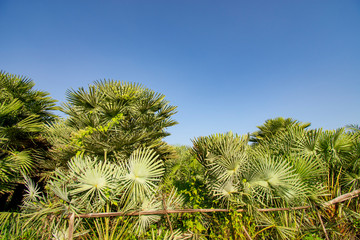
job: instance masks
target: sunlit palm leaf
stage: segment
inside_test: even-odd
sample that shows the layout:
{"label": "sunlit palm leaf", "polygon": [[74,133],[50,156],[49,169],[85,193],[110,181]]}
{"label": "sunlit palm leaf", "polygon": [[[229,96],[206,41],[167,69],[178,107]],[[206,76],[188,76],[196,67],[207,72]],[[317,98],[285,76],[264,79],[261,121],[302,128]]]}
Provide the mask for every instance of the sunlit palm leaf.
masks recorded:
{"label": "sunlit palm leaf", "polygon": [[274,203],[277,199],[281,200],[282,199],[288,202],[294,201],[295,199],[300,197],[304,197],[306,190],[305,185],[303,184],[298,176],[290,165],[290,164],[283,160],[275,157],[264,156],[264,157],[257,160],[252,167],[250,175],[247,181],[255,197],[262,203],[266,205],[270,203]]}
{"label": "sunlit palm leaf", "polygon": [[123,188],[125,192],[135,199],[143,199],[154,191],[157,186],[156,184],[159,182],[161,177],[163,176],[164,170],[163,162],[160,160],[158,160],[158,157],[154,151],[149,149],[139,149],[134,152],[130,157],[127,163],[123,164],[123,168],[126,174],[124,177]]}
{"label": "sunlit palm leaf", "polygon": [[70,189],[69,193],[77,198],[79,202],[83,204],[83,203],[87,202],[91,204],[94,204],[93,207],[99,208],[103,206],[108,199],[109,201],[109,192],[116,190],[119,185],[120,178],[122,174],[121,170],[114,164],[104,161],[99,161],[95,158],[85,157],[76,157],[69,162],[69,167],[71,176],[75,181],[69,184]]}
{"label": "sunlit palm leaf", "polygon": [[236,176],[238,176],[245,171],[247,160],[246,152],[248,137],[246,136],[241,137],[231,132],[225,134],[215,134],[208,137],[201,137],[193,141],[194,147],[192,150],[195,154],[200,163],[204,165],[207,169],[207,174],[211,177],[215,178],[220,184],[225,184],[229,181],[236,180]]}
{"label": "sunlit palm leaf", "polygon": [[319,155],[329,164],[333,167],[337,165],[347,164],[350,157],[349,152],[350,154],[350,149],[352,145],[352,136],[344,133],[344,129],[342,128],[334,131],[326,131],[320,136],[319,141]]}
{"label": "sunlit palm leaf", "polygon": [[296,214],[295,212],[287,212],[283,211],[285,212],[271,213],[264,213],[258,214],[257,218],[260,222],[262,227],[268,228],[275,231],[271,236],[275,237],[276,235],[276,239],[283,239],[287,240],[290,239],[294,239],[296,232],[298,231],[297,227],[298,227],[297,223]]}
{"label": "sunlit palm leaf", "polygon": [[0,105],[0,118],[2,118],[6,116],[11,113],[15,114],[15,112],[19,110],[23,105],[23,103],[17,99],[13,99],[12,101],[8,103],[6,102],[2,102]]}
{"label": "sunlit palm leaf", "polygon": [[164,231],[160,228],[161,229],[157,229],[156,233],[153,228],[152,230],[151,228],[151,240],[156,240],[160,239],[165,240],[174,240],[187,239],[189,238],[184,238],[184,236],[182,236],[182,233],[180,229],[177,229],[172,232],[171,232],[168,230]]}
{"label": "sunlit palm leaf", "polygon": [[9,159],[11,163],[12,168],[15,169],[17,168],[21,170],[22,172],[27,173],[30,171],[33,165],[33,160],[30,152],[28,151],[22,151],[20,152],[11,152],[11,155],[9,155]]}
{"label": "sunlit palm leaf", "polygon": [[[134,228],[137,234],[141,234],[142,233],[152,224],[160,220],[162,216],[156,215],[139,215],[138,219],[135,224]],[[154,196],[150,196],[150,200],[149,198],[144,198],[142,202],[140,207],[140,211],[153,211],[160,210],[162,205],[161,201],[156,200]]]}
{"label": "sunlit palm leaf", "polygon": [[170,193],[166,198],[165,203],[166,209],[178,209],[182,207],[184,203],[184,197],[180,194],[178,193],[176,188],[174,187],[173,187]]}
{"label": "sunlit palm leaf", "polygon": [[41,194],[40,189],[28,176],[24,175],[25,183],[26,190],[25,191],[24,198],[25,196],[24,201],[37,201],[39,198],[40,200]]}
{"label": "sunlit palm leaf", "polygon": [[213,194],[224,203],[227,204],[228,202],[229,201],[234,200],[235,194],[239,192],[238,186],[237,186],[233,183],[230,181],[228,181],[228,182],[224,184],[216,183],[211,185]]}

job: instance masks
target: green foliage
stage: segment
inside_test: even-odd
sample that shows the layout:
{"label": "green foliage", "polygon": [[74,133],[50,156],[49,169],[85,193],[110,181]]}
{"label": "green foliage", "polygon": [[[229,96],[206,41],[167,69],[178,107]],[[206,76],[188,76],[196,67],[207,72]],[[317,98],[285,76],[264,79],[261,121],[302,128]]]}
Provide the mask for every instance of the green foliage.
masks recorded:
{"label": "green foliage", "polygon": [[[252,152],[268,153],[271,155],[281,156],[293,165],[295,170],[308,187],[312,185],[313,193],[324,193],[316,196],[311,192],[306,192],[311,204],[317,204],[321,205],[321,202],[330,200],[357,188],[358,164],[359,155],[358,148],[359,136],[356,131],[346,132],[344,129],[330,130],[323,131],[322,129],[312,130],[305,129],[301,126],[294,125],[265,139],[263,139],[257,144],[252,146]],[[359,233],[357,229],[351,226],[350,222],[354,222],[353,213],[359,210],[357,205],[359,200],[356,198],[346,203],[342,203],[320,212],[331,239],[340,239],[340,236],[345,236],[350,239],[355,237]],[[308,230],[313,234],[323,235],[322,229],[318,227],[320,223],[317,215],[307,214],[304,218],[308,221],[302,221],[302,231]],[[284,217],[279,217],[279,219],[284,219]],[[320,188],[316,189],[317,184]]]}
{"label": "green foliage", "polygon": [[34,82],[30,79],[25,77],[12,75],[4,72],[0,72],[0,194],[8,193],[12,191],[17,184],[22,181],[22,173],[35,175],[46,169],[51,168],[46,160],[46,152],[49,145],[42,135],[45,124],[52,122],[57,117],[51,112],[58,109],[54,106],[56,101],[48,97],[48,93],[34,89]]}
{"label": "green foliage", "polygon": [[[128,212],[135,211],[149,211],[179,208],[182,204],[182,199],[173,188],[169,194],[161,194],[158,187],[159,182],[164,172],[163,162],[157,161],[158,157],[152,149],[138,149],[129,158],[118,163],[108,160],[101,161],[87,156],[76,156],[68,164],[68,170],[56,170],[52,180],[48,182],[46,195],[39,194],[39,189],[27,178],[28,193],[23,208],[23,216],[27,219],[25,225],[36,227],[47,224],[52,231],[62,229],[65,234],[67,230],[66,216],[71,213],[105,212],[116,211]],[[123,222],[120,218],[111,220],[107,218],[103,220],[90,220],[85,223],[78,222],[78,234],[94,235],[98,238],[115,239],[123,238],[129,234],[129,228],[138,235],[142,235],[150,225],[160,220],[160,215],[139,215]],[[49,214],[58,215],[59,220],[55,221],[48,218]],[[93,226],[91,233],[86,233],[86,224]],[[45,234],[54,234],[46,231]],[[56,233],[62,235],[61,231]],[[124,227],[125,222],[128,226]]]}
{"label": "green foliage", "polygon": [[39,239],[39,235],[36,229],[29,228],[25,228],[22,226],[23,222],[19,213],[13,212],[1,212],[0,215],[0,239],[2,240],[6,240],[25,239],[34,240]]}
{"label": "green foliage", "polygon": [[257,143],[262,141],[263,140],[274,137],[277,134],[283,132],[292,127],[298,127],[302,129],[305,129],[311,125],[310,123],[302,123],[298,121],[291,118],[287,118],[285,119],[281,117],[278,117],[278,118],[266,120],[264,124],[260,126],[256,126],[260,129],[259,130],[251,134],[251,138],[250,141]]}
{"label": "green foliage", "polygon": [[178,229],[172,232],[172,233],[168,230],[163,230],[162,228],[158,229],[151,228],[151,232],[149,235],[150,238],[148,239],[155,240],[177,240],[184,239],[180,230]]}
{"label": "green foliage", "polygon": [[[217,196],[228,207],[230,203],[235,206],[243,206],[250,205],[253,207],[272,207],[287,206],[306,202],[307,196],[315,191],[317,194],[321,194],[316,183],[316,178],[320,174],[319,169],[320,167],[316,159],[290,155],[282,157],[273,154],[261,145],[251,149],[247,144],[247,136],[242,137],[229,133],[224,135],[219,134],[208,137],[202,137],[194,140],[194,146],[193,151],[206,169],[207,185],[212,191],[214,196]],[[307,166],[313,166],[308,169]]]}
{"label": "green foliage", "polygon": [[323,238],[321,238],[317,235],[313,234],[308,234],[302,238],[305,240],[323,240]]}
{"label": "green foliage", "polygon": [[130,230],[133,224],[128,217],[118,217],[114,218],[106,217],[105,218],[85,219],[83,225],[78,228],[81,227],[84,233],[81,237],[82,239],[97,240],[113,240],[132,239]]}
{"label": "green foliage", "polygon": [[[201,182],[194,177],[190,178],[192,179],[188,179],[189,186],[179,192],[184,196],[185,200],[185,207],[191,209],[210,208],[212,202],[209,198],[205,186]],[[188,214],[183,214],[181,220],[180,227],[183,231],[187,231],[191,233],[195,239],[201,239],[205,236],[207,229],[207,218],[208,216],[201,213],[186,213]]]}
{"label": "green foliage", "polygon": [[139,148],[151,148],[155,150],[162,160],[170,158],[174,153],[173,149],[161,140],[170,134],[165,131],[168,128],[178,123],[171,118],[176,112],[176,107],[169,104],[164,95],[157,93],[138,84],[129,83],[111,80],[106,80],[102,81],[97,81],[87,89],[81,88],[77,90],[70,90],[66,93],[68,102],[63,105],[62,111],[68,115],[68,119],[57,122],[49,128],[49,137],[54,145],[53,151],[53,157],[57,159],[61,159],[65,162],[79,151],[88,155],[103,156],[105,151],[111,160],[112,159],[126,158],[130,156],[132,152]]}
{"label": "green foliage", "polygon": [[[68,102],[62,108],[69,118],[55,121],[56,117],[50,110],[56,110],[54,101],[44,92],[33,90],[34,85],[32,80],[0,72],[0,194],[9,193],[17,183],[22,182],[23,173],[26,188],[22,213],[0,213],[0,239],[64,239],[68,237],[68,215],[72,213],[149,211],[179,209],[227,208],[228,212],[130,216],[75,220],[75,238],[88,239],[247,239],[246,234],[255,239],[323,239],[325,235],[320,224],[321,218],[331,239],[355,239],[360,237],[360,206],[358,197],[323,209],[322,203],[359,188],[360,184],[360,139],[359,126],[354,124],[337,130],[307,129],[311,125],[288,118],[268,119],[254,134],[241,136],[231,132],[193,139],[193,148],[182,146],[171,147],[161,140],[170,134],[165,130],[177,123],[170,118],[175,114],[176,107],[169,105],[164,96],[140,85],[109,80],[98,81],[86,89],[70,90],[66,93]],[[51,169],[58,166],[42,192],[28,175],[34,176],[45,169]],[[309,205],[312,209],[296,211],[258,212],[258,208],[286,208]],[[51,155],[54,161],[44,161],[51,142]],[[45,132],[50,143],[41,135]]]}
{"label": "green foliage", "polygon": [[[256,144],[247,145],[247,136],[240,137],[231,133],[214,135],[198,138],[193,141],[194,145],[192,152],[205,169],[205,186],[209,189],[211,194],[210,199],[219,199],[218,207],[223,206],[234,208],[245,208],[251,216],[251,222],[244,227],[251,229],[252,224],[263,229],[256,231],[250,231],[253,237],[257,236],[266,239],[294,239],[306,235],[308,230],[313,234],[323,235],[317,215],[300,211],[290,212],[258,213],[255,208],[271,208],[312,205],[317,205],[358,188],[359,179],[359,135],[357,131],[347,132],[342,129],[332,131],[314,130],[307,130],[308,125],[291,119],[277,118],[266,122],[264,126],[260,127],[260,131],[251,136],[256,136]],[[358,209],[358,199],[354,199],[346,204],[340,204],[325,211],[320,211],[323,219],[327,224],[332,239],[338,239],[341,234],[350,237],[356,236],[358,230],[349,222],[357,222],[358,217],[355,213]],[[233,238],[238,231],[234,229],[235,224],[230,224],[230,219],[228,218],[229,225],[228,231],[223,238]]]}

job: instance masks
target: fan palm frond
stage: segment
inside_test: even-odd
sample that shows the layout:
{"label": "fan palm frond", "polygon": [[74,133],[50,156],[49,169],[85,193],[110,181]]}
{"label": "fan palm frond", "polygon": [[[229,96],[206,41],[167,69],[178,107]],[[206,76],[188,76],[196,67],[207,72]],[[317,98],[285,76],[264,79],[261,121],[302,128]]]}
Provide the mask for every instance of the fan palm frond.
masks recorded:
{"label": "fan palm frond", "polygon": [[[77,90],[71,90],[67,91],[67,103],[63,105],[63,111],[70,116],[65,122],[65,125],[73,127],[73,133],[72,137],[74,148],[67,148],[74,156],[81,146],[81,151],[100,156],[106,148],[108,156],[122,155],[122,158],[128,158],[137,148],[153,148],[164,161],[173,152],[170,148],[164,147],[165,143],[161,140],[170,134],[165,131],[166,128],[178,123],[170,118],[175,112],[176,107],[169,105],[164,95],[155,92],[139,84],[122,82],[113,80],[101,80],[95,82],[87,88],[81,88]],[[61,152],[62,148],[55,148],[54,152]],[[82,135],[85,131],[86,135]]]}
{"label": "fan palm frond", "polygon": [[95,158],[91,158],[86,156],[82,158],[78,157],[73,158],[69,163],[69,167],[70,173],[76,180],[68,186],[72,189],[68,192],[72,195],[75,195],[81,203],[90,202],[94,203],[93,207],[95,206],[102,207],[109,198],[108,193],[111,191],[116,191],[122,174],[121,170],[114,164],[104,161],[99,161]]}
{"label": "fan palm frond", "polygon": [[352,146],[352,136],[345,133],[343,128],[332,131],[328,130],[323,132],[319,138],[319,154],[324,160],[326,162],[332,166],[332,168],[338,165],[346,165],[348,162],[350,157],[350,150]]}
{"label": "fan palm frond", "polygon": [[3,120],[3,118],[11,113],[15,113],[17,111],[24,105],[21,101],[17,99],[13,99],[13,100],[7,103],[8,102],[2,102],[0,105],[0,116]]}
{"label": "fan palm frond", "polygon": [[[134,226],[134,228],[136,232],[136,234],[140,235],[141,234],[152,224],[160,220],[161,219],[161,215],[139,215],[139,216]],[[140,206],[140,211],[153,211],[160,210],[162,205],[162,203],[156,199],[154,195],[149,197],[151,198],[144,198]]]}
{"label": "fan palm frond", "polygon": [[194,146],[192,150],[199,162],[204,165],[207,169],[207,173],[212,177],[219,181],[223,184],[230,180],[234,180],[243,171],[245,171],[247,160],[246,151],[248,139],[247,135],[241,137],[231,132],[225,134],[215,134],[208,137],[201,137],[197,139],[193,140]]}
{"label": "fan palm frond", "polygon": [[160,239],[165,240],[172,240],[189,239],[181,235],[183,234],[180,229],[177,229],[172,232],[172,233],[168,230],[164,231],[160,228],[161,229],[156,229],[156,233],[153,228],[152,230],[151,228],[151,240],[156,240]]}
{"label": "fan palm frond", "polygon": [[[70,193],[68,191],[67,187],[63,183],[56,181],[53,180],[48,182],[49,189],[58,197],[67,203],[71,203],[70,197]],[[59,176],[59,172],[56,173],[58,173],[57,175]]]}
{"label": "fan palm frond", "polygon": [[263,125],[259,126],[258,125],[259,131],[255,132],[251,134],[251,141],[259,143],[263,140],[271,138],[293,126],[297,126],[304,129],[310,126],[310,123],[303,123],[298,121],[291,118],[287,118],[285,119],[281,117],[277,117],[279,118],[272,119],[268,119]]}
{"label": "fan palm frond", "polygon": [[318,146],[318,140],[322,132],[322,128],[314,130],[306,131],[302,138],[297,142],[296,148],[302,155],[309,156],[315,156],[317,153],[319,147]]}
{"label": "fan palm frond", "polygon": [[25,189],[24,201],[37,201],[39,198],[40,200],[41,194],[40,189],[28,176],[24,175],[25,183],[26,191]]}
{"label": "fan palm frond", "polygon": [[17,152],[10,152],[11,154],[9,157],[10,166],[14,169],[19,169],[23,172],[25,173],[29,173],[34,163],[31,155],[31,152],[29,151],[23,150],[25,151]]}
{"label": "fan palm frond", "polygon": [[287,212],[283,211],[285,212],[271,213],[262,213],[257,215],[257,218],[261,225],[260,226],[270,229],[274,230],[272,236],[276,236],[276,239],[286,239],[286,240],[295,238],[295,235],[298,230],[297,227],[297,220],[296,213],[291,212]]}
{"label": "fan palm frond", "polygon": [[32,174],[48,169],[44,166],[45,151],[49,145],[46,139],[40,135],[44,132],[44,125],[57,117],[50,111],[58,109],[55,105],[56,101],[48,97],[48,93],[33,89],[34,83],[31,79],[21,76],[12,75],[1,71],[0,74],[0,166],[0,192],[7,192],[11,191],[11,187],[6,187],[5,185],[13,186],[21,182],[21,173]]}
{"label": "fan palm frond", "polygon": [[219,183],[211,184],[212,188],[212,192],[214,195],[215,196],[222,201],[222,202],[227,204],[229,201],[234,200],[235,196],[235,194],[239,193],[239,188],[235,184],[230,181],[226,182],[228,183],[222,184]]}
{"label": "fan palm frond", "polygon": [[127,194],[131,195],[131,197],[137,200],[140,200],[147,197],[154,191],[157,186],[156,184],[159,182],[164,173],[164,168],[163,163],[160,159],[159,161],[155,151],[148,149],[140,149],[135,151],[130,157],[127,163],[122,165],[125,172],[124,180],[123,184],[125,184],[123,188]]}
{"label": "fan palm frond", "polygon": [[170,193],[167,197],[165,201],[166,210],[167,209],[177,209],[183,206],[184,202],[184,197],[180,194],[178,192],[176,188],[174,187],[173,187]]}
{"label": "fan palm frond", "polygon": [[288,162],[282,160],[276,157],[264,156],[263,158],[259,158],[256,163],[253,164],[247,182],[256,199],[261,203],[265,205],[273,204],[280,201],[284,200],[289,203],[293,202],[295,199],[300,198],[305,196],[306,191],[306,187],[301,181],[299,177],[295,172]]}

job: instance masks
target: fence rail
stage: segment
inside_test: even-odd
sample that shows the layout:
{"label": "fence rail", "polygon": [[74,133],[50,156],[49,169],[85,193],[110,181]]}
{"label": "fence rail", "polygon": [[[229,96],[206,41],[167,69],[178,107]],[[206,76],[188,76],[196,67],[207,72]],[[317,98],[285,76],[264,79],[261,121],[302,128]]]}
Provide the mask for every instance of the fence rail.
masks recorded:
{"label": "fence rail", "polygon": [[[234,210],[226,209],[180,209],[176,210],[168,209],[164,209],[166,210],[148,211],[124,212],[118,212],[98,213],[78,214],[72,213],[68,216],[69,220],[69,240],[73,240],[74,222],[74,218],[94,218],[105,217],[128,216],[151,215],[163,215],[179,213],[195,213],[199,212],[202,213],[225,212],[230,212]],[[349,193],[342,195],[322,204],[322,208],[327,208],[332,205],[346,201],[359,196],[360,192],[360,188]],[[282,208],[272,208],[256,209],[257,211],[262,212],[290,211],[295,210],[305,210],[311,208],[311,206],[298,206],[300,207]],[[326,230],[323,224],[322,227],[325,234],[327,240],[329,240]],[[236,212],[246,212],[246,209],[237,209]],[[322,222],[321,216],[318,214],[319,219],[321,223]]]}

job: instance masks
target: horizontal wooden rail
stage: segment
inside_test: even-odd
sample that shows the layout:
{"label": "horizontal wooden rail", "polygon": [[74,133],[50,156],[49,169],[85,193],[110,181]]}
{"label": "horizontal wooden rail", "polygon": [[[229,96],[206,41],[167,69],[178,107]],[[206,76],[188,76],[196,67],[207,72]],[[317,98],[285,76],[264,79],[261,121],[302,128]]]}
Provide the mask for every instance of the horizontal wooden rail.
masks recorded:
{"label": "horizontal wooden rail", "polygon": [[[162,215],[176,213],[194,213],[199,212],[203,213],[222,212],[230,212],[233,210],[223,209],[180,209],[178,210],[168,210],[146,211],[139,211],[126,213],[124,212],[119,212],[99,213],[79,214],[74,217],[79,218],[91,218],[106,217],[125,216],[129,216],[150,215]],[[284,208],[275,208],[261,209],[257,209],[257,211],[262,212],[288,211],[294,210],[298,210],[307,209],[311,207],[309,206],[300,206],[302,207]],[[238,209],[237,212],[244,212],[247,210],[245,209]]]}
{"label": "horizontal wooden rail", "polygon": [[[233,210],[225,209],[185,209],[171,210],[167,210],[147,211],[124,212],[97,213],[79,214],[75,215],[76,218],[93,218],[104,217],[127,216],[151,215],[161,215],[177,213],[194,213],[199,212],[203,213],[222,212],[229,212]],[[360,188],[349,193],[340,196],[329,201],[324,203],[322,207],[328,207],[337,203],[339,203],[358,196],[360,193]],[[257,209],[257,211],[262,212],[288,211],[293,210],[301,210],[310,208],[310,206],[299,206],[301,207],[283,208],[273,208]],[[245,212],[247,209],[238,209],[237,212]]]}
{"label": "horizontal wooden rail", "polygon": [[324,206],[325,208],[335,204],[338,203],[351,199],[355,197],[359,197],[358,196],[360,193],[360,189],[356,189],[358,190],[355,190],[349,193],[345,194],[344,194],[329,201],[323,204],[323,208]]}
{"label": "horizontal wooden rail", "polygon": [[[127,213],[123,212],[98,213],[80,214],[76,214],[72,213],[68,216],[70,220],[69,223],[69,235],[68,239],[71,240],[73,239],[73,232],[74,218],[93,218],[104,217],[127,216],[152,215],[161,215],[175,213],[193,213],[200,212],[204,213],[219,212],[228,212],[233,211],[226,209],[181,209],[177,210],[169,210],[147,211],[140,211]],[[360,193],[360,188],[349,193],[344,194],[329,201],[324,203],[322,206],[326,208],[337,203],[343,202],[358,196]],[[312,206],[299,206],[301,207],[283,208],[275,208],[261,209],[257,209],[257,211],[262,212],[288,211],[295,210],[304,210],[309,208]],[[327,233],[319,213],[318,215],[327,239],[328,239]],[[238,209],[237,212],[245,212],[247,209]],[[244,232],[247,233],[245,228]]]}

